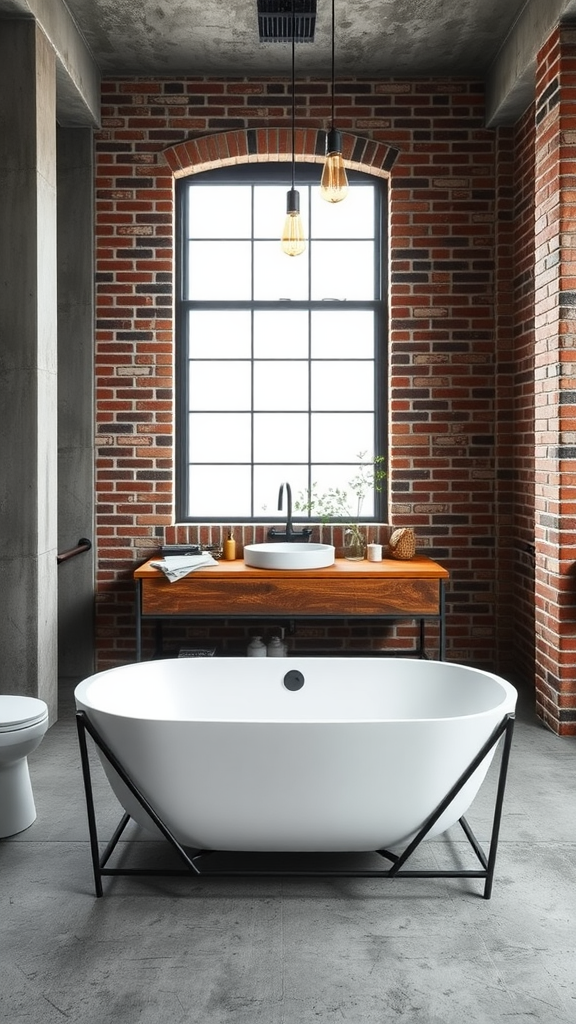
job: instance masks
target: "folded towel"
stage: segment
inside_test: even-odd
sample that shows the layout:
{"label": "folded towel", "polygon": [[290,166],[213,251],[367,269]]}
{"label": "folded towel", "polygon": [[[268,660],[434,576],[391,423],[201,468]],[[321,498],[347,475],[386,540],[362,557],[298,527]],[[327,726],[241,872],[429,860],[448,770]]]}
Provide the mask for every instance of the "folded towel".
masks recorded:
{"label": "folded towel", "polygon": [[161,560],[151,562],[152,566],[161,570],[170,582],[174,582],[201,568],[212,565],[216,565],[219,563],[208,553],[186,556],[168,556]]}

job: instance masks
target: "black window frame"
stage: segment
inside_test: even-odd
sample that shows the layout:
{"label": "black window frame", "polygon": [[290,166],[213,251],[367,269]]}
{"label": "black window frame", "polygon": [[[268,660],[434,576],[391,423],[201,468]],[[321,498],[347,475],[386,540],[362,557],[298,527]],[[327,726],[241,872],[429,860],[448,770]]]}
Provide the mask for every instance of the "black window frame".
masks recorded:
{"label": "black window frame", "polygon": [[[286,184],[287,191],[290,186],[288,166],[282,163],[247,163],[217,169],[179,179],[176,186],[176,283],[175,306],[175,396],[176,418],[176,461],[175,502],[176,522],[184,524],[213,523],[252,524],[263,521],[283,521],[283,514],[273,511],[251,516],[191,516],[187,514],[189,487],[188,441],[189,387],[187,321],[189,308],[223,309],[230,307],[251,309],[336,309],[342,306],[342,300],[302,300],[194,301],[185,297],[188,276],[187,199],[190,188],[198,184]],[[388,245],[388,179],[349,169],[348,175],[351,186],[356,182],[367,182],[374,186],[375,248],[375,287],[373,300],[346,301],[346,308],[373,308],[375,316],[374,384],[375,455],[383,456],[387,453],[388,431],[388,315],[387,291]],[[387,487],[385,479],[374,495],[374,515],[357,517],[357,521],[368,524],[382,522],[387,504]],[[321,165],[314,163],[296,163],[296,185],[319,185]],[[294,514],[295,522],[320,523],[320,517]],[[279,230],[282,224],[283,210],[279,210]],[[271,495],[271,507],[276,504]]]}

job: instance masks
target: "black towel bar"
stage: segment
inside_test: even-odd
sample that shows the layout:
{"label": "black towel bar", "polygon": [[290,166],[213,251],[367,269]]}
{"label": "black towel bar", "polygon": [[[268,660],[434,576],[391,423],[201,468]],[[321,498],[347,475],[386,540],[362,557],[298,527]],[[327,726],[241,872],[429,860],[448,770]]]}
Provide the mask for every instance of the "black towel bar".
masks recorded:
{"label": "black towel bar", "polygon": [[70,549],[66,551],[57,554],[57,563],[59,564],[83,552],[91,550],[92,545],[90,540],[86,538],[80,538],[76,547]]}

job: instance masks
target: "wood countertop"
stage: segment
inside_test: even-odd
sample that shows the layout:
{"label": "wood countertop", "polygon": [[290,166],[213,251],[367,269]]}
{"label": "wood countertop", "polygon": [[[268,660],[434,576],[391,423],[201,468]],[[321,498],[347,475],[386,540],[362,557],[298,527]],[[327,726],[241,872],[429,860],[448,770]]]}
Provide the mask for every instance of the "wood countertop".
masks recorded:
{"label": "wood countertop", "polygon": [[[168,585],[176,588],[179,583],[212,579],[238,581],[252,579],[259,579],[264,582],[274,579],[315,579],[340,581],[355,579],[440,580],[449,578],[449,571],[425,555],[417,555],[408,560],[385,559],[381,562],[370,562],[366,560],[353,561],[338,557],[332,566],[321,568],[301,570],[285,570],[263,569],[245,565],[241,558],[231,561],[220,560],[217,564],[196,570],[176,583]],[[155,556],[134,571],[134,578],[138,580],[166,580],[162,572],[150,563],[160,561],[162,556]]]}
{"label": "wood countertop", "polygon": [[374,615],[439,615],[441,611],[441,585],[450,575],[445,568],[425,556],[416,556],[409,560],[386,560],[378,563],[337,559],[332,566],[307,570],[274,570],[246,566],[242,559],[224,561],[195,571],[175,582],[170,582],[161,571],[147,562],[133,573],[141,592],[141,614],[145,616],[204,615],[234,616],[271,614],[291,617],[321,615],[325,616]]}

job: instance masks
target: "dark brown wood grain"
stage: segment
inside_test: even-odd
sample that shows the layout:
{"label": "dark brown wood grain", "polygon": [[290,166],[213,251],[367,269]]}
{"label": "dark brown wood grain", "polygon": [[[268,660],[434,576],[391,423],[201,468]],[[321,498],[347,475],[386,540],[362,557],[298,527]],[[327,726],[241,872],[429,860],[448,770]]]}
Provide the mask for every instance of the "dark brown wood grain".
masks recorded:
{"label": "dark brown wood grain", "polygon": [[142,614],[146,616],[284,614],[294,617],[301,615],[351,616],[366,615],[435,615],[440,613],[440,581],[448,576],[447,570],[428,559],[421,557],[411,562],[355,563],[337,560],[334,566],[322,569],[293,572],[260,570],[244,566],[243,562],[223,563],[194,573],[175,583],[168,582],[159,571],[147,564],[136,571],[135,577],[142,582]]}

